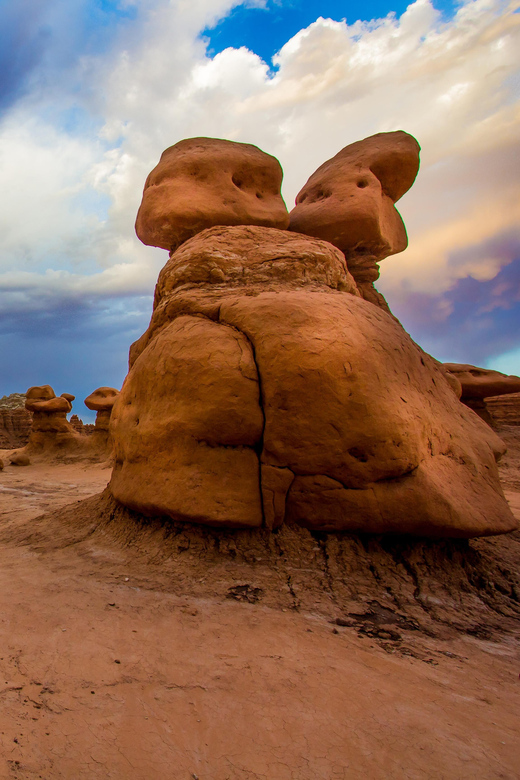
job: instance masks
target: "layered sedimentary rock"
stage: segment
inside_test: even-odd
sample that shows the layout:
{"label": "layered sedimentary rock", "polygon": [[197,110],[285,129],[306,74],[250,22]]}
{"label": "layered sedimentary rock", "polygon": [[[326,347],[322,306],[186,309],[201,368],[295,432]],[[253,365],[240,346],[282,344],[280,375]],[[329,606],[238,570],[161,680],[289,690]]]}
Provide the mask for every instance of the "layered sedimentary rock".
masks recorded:
{"label": "layered sedimentary rock", "polygon": [[158,279],[150,328],[131,350],[131,369],[113,409],[111,425],[116,457],[110,488],[116,500],[133,509],[216,526],[274,528],[286,519],[312,529],[461,537],[511,531],[516,525],[500,487],[495,460],[505,449],[499,438],[457,399],[442,369],[411,340],[394,318],[361,298],[342,254],[328,242],[263,227],[229,227],[205,230],[174,252]]}
{"label": "layered sedimentary rock", "polygon": [[71,410],[74,396],[67,394],[57,397],[50,385],[30,387],[26,394],[26,409],[33,414],[32,425],[28,443],[25,449],[27,453],[75,447],[81,439],[67,419],[67,415]]}
{"label": "layered sedimentary rock", "polygon": [[97,412],[96,417],[95,424],[91,433],[91,442],[94,447],[103,448],[109,448],[111,445],[109,434],[109,428],[110,418],[113,406],[116,399],[119,394],[119,390],[111,387],[100,387],[87,397],[84,402],[88,409],[92,410]]}
{"label": "layered sedimentary rock", "polygon": [[460,382],[462,390],[460,400],[467,406],[475,411],[488,425],[493,425],[493,419],[488,408],[486,398],[507,395],[520,392],[520,377],[512,375],[506,375],[500,372],[467,364],[445,363],[443,367]]}
{"label": "layered sedimentary rock", "polygon": [[486,398],[485,403],[495,425],[500,426],[505,425],[520,426],[520,393],[514,393],[501,396]]}
{"label": "layered sedimentary rock", "polygon": [[136,219],[136,233],[143,243],[173,251],[184,241],[203,230],[215,225],[256,225],[286,229],[289,223],[289,216],[281,195],[282,170],[278,160],[252,145],[208,138],[193,138],[181,141],[163,152],[159,163],[146,180],[142,202]]}
{"label": "layered sedimentary rock", "polygon": [[379,277],[378,262],[390,255],[403,251],[407,245],[407,237],[403,220],[394,205],[413,184],[419,168],[419,144],[410,134],[399,131],[378,134],[349,145],[317,169],[297,195],[295,208],[290,212],[289,230],[320,238],[330,242],[344,252],[349,268],[364,298],[388,311],[388,307],[383,296],[375,290],[373,284]]}
{"label": "layered sedimentary rock", "polygon": [[16,393],[9,396],[5,396],[0,399],[0,449],[9,449],[23,446],[28,442],[32,419],[32,414],[25,409],[25,395]]}
{"label": "layered sedimentary rock", "polygon": [[72,414],[69,420],[70,424],[73,428],[78,434],[84,434],[84,425],[82,420],[76,414]]}

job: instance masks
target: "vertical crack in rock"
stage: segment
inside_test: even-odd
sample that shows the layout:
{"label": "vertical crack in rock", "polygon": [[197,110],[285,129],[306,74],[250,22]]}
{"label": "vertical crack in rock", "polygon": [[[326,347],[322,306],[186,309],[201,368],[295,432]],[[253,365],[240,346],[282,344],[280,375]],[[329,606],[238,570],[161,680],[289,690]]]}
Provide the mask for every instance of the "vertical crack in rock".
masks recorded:
{"label": "vertical crack in rock", "polygon": [[219,324],[229,327],[241,335],[250,346],[252,357],[256,370],[259,392],[259,405],[263,420],[262,435],[254,448],[258,457],[259,486],[263,526],[270,530],[279,527],[283,523],[285,516],[286,499],[295,477],[294,473],[288,468],[271,465],[262,461],[262,454],[264,450],[264,437],[266,424],[265,399],[262,375],[256,356],[255,344],[244,331],[220,318],[220,307],[217,315]]}
{"label": "vertical crack in rock", "polygon": [[246,341],[250,347],[253,360],[256,370],[259,392],[259,406],[263,419],[262,432],[259,440],[253,448],[256,452],[258,463],[258,469],[259,491],[261,505],[262,521],[262,525],[266,527],[266,516],[264,504],[264,497],[262,487],[262,468],[261,455],[263,451],[263,447],[266,419],[264,407],[264,398],[262,380],[260,369],[256,357],[255,345],[243,331],[228,323],[220,318],[221,307],[219,306],[217,314],[217,318],[218,323],[230,328],[240,334]]}

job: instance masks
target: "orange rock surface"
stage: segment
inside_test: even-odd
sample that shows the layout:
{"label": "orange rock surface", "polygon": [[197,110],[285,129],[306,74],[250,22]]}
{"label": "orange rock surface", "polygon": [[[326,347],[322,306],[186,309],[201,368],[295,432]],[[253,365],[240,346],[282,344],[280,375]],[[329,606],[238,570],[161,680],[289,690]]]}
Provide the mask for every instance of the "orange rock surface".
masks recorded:
{"label": "orange rock surface", "polygon": [[112,444],[109,433],[109,426],[112,409],[118,395],[120,391],[115,388],[103,386],[97,389],[84,400],[85,405],[89,409],[97,412],[95,423],[92,433],[89,440],[89,447],[95,450],[111,450]]}
{"label": "orange rock surface", "polygon": [[506,375],[497,371],[478,367],[468,364],[444,363],[444,368],[456,377],[461,384],[462,388],[461,401],[482,400],[486,398],[507,394],[520,392],[520,377],[512,375]]}
{"label": "orange rock surface", "polygon": [[285,229],[289,223],[289,217],[280,190],[283,174],[279,162],[253,145],[209,138],[194,138],[181,141],[163,152],[159,163],[146,180],[142,202],[136,219],[136,233],[143,243],[173,251],[186,240],[204,229],[217,225],[258,225]]}
{"label": "orange rock surface", "polygon": [[74,429],[67,419],[67,415],[72,409],[71,400],[75,398],[70,394],[64,394],[56,398],[53,388],[48,385],[31,387],[27,392],[25,406],[27,410],[33,413],[32,425],[28,443],[25,449],[30,452],[73,446],[77,443],[79,438]]}
{"label": "orange rock surface", "polygon": [[472,536],[509,531],[517,526],[500,489],[495,460],[505,449],[493,432],[459,403],[443,371],[410,338],[392,317],[360,298],[341,253],[326,242],[265,228],[235,227],[206,230],[175,252],[159,276],[150,328],[132,348],[133,365],[114,408],[111,424],[116,460],[110,487],[115,499],[133,509],[216,526],[276,526],[288,519],[311,529],[403,533],[437,536]]}
{"label": "orange rock surface", "polygon": [[453,377],[461,384],[461,393],[460,400],[479,415],[488,425],[495,427],[495,421],[488,407],[486,399],[492,397],[497,397],[514,393],[520,392],[520,377],[504,374],[494,370],[486,369],[467,364],[446,363],[442,365],[449,376]]}
{"label": "orange rock surface", "polygon": [[390,255],[403,251],[407,245],[406,230],[400,215],[394,205],[413,184],[419,168],[419,144],[412,136],[402,131],[377,134],[347,146],[317,169],[297,195],[295,208],[290,212],[290,230],[327,240],[345,253],[349,267],[364,297],[383,308],[388,308],[385,300],[372,286],[379,276],[377,262]]}

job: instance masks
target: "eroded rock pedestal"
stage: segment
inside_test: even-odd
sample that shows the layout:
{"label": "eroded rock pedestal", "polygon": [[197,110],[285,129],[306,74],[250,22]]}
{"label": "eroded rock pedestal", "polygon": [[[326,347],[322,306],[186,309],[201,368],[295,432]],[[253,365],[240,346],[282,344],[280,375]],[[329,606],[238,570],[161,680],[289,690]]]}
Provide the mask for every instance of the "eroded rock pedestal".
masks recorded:
{"label": "eroded rock pedestal", "polygon": [[265,227],[214,227],[195,236],[173,253],[158,279],[150,328],[131,350],[131,369],[113,409],[111,425],[116,461],[109,489],[117,500],[131,509],[219,527],[276,527],[287,519],[311,529],[447,536],[472,536],[505,532],[517,527],[500,487],[495,459],[504,449],[499,437],[458,401],[443,372],[388,313],[362,299],[341,252],[325,241]]}
{"label": "eroded rock pedestal", "polygon": [[94,450],[111,452],[112,447],[112,443],[109,432],[109,426],[112,409],[115,401],[120,391],[111,387],[99,387],[84,400],[86,408],[97,412],[96,417],[95,424],[89,439],[89,443]]}
{"label": "eroded rock pedestal", "polygon": [[73,395],[65,393],[57,398],[51,386],[47,385],[31,387],[26,394],[26,409],[33,413],[32,425],[28,443],[25,448],[26,453],[37,453],[47,451],[52,451],[64,449],[74,449],[80,444],[81,439],[67,419],[67,415],[72,408]]}
{"label": "eroded rock pedestal", "polygon": [[394,204],[402,197],[413,184],[419,168],[419,145],[414,137],[402,131],[377,134],[347,146],[315,171],[296,197],[296,205],[290,213],[290,230],[327,240],[343,252],[362,297],[389,312],[386,300],[374,287],[374,283],[379,277],[379,262],[390,255],[401,252],[407,247],[408,241],[404,223]]}

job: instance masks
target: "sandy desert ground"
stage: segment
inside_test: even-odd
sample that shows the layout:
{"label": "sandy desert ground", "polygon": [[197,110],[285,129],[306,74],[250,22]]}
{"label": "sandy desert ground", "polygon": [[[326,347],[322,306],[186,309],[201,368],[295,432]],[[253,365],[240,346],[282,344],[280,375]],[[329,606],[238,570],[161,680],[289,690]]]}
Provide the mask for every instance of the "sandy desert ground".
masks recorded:
{"label": "sandy desert ground", "polygon": [[[520,667],[518,649],[520,535],[454,543],[325,538],[291,529],[253,544],[247,532],[224,534],[148,521],[117,511],[103,492],[111,472],[106,466],[70,462],[5,468],[0,474],[0,777],[21,780],[109,780],[243,780],[448,779],[511,780],[520,777]],[[502,431],[510,446],[502,467],[504,488],[520,520],[520,427]]]}

